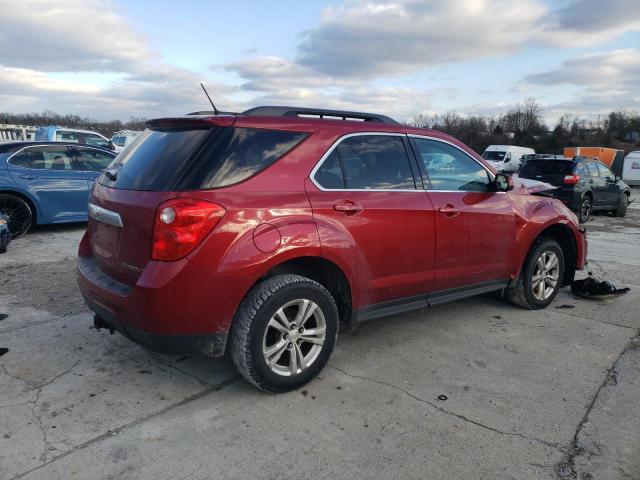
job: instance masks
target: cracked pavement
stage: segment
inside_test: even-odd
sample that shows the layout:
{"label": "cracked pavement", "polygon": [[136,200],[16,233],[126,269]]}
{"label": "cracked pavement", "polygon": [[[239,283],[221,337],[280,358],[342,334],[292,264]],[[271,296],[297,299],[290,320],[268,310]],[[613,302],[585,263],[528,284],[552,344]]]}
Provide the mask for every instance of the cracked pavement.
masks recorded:
{"label": "cracked pavement", "polygon": [[277,396],[259,392],[238,377],[229,360],[156,355],[118,336],[93,329],[91,315],[82,305],[72,274],[76,246],[85,226],[77,225],[42,228],[12,243],[7,254],[0,256],[0,315],[0,348],[10,349],[0,360],[0,479],[114,478],[159,479],[401,478],[554,479],[640,479],[640,234],[640,206],[633,203],[625,219],[597,216],[588,223],[590,270],[622,287],[631,286],[630,294],[606,301],[580,300],[564,288],[549,309],[532,313],[506,303],[491,294],[365,324],[340,336],[334,356],[319,378],[299,391]]}

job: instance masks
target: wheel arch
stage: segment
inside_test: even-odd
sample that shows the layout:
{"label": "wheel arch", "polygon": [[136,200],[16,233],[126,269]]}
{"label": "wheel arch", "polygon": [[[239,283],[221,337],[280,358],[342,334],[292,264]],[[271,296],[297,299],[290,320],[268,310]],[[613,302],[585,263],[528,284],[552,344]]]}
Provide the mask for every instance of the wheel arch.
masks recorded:
{"label": "wheel arch", "polygon": [[347,277],[341,268],[333,262],[322,257],[316,256],[304,256],[286,260],[272,267],[254,283],[254,285],[272,276],[286,274],[297,274],[311,279],[323,285],[331,294],[338,308],[341,326],[346,327],[351,324],[352,302],[352,292],[350,283]]}
{"label": "wheel arch", "polygon": [[0,194],[12,195],[22,199],[28,204],[31,209],[33,218],[32,219],[32,225],[36,225],[40,216],[38,210],[36,202],[28,195],[20,191],[4,188],[0,188]]}
{"label": "wheel arch", "polygon": [[557,241],[563,252],[565,269],[564,270],[562,286],[570,284],[573,281],[576,269],[577,257],[577,243],[572,229],[564,223],[555,223],[545,228],[536,235],[532,240],[527,251],[527,255],[538,238],[548,238]]}

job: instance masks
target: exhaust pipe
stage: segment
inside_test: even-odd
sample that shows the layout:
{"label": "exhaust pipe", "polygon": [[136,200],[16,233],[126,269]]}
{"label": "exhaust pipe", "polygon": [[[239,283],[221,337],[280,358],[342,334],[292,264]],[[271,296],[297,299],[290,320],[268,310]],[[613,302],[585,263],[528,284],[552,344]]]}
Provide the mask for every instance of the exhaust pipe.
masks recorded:
{"label": "exhaust pipe", "polygon": [[115,329],[109,325],[109,324],[96,314],[94,316],[94,328],[97,330],[103,329],[103,328],[108,330],[111,335],[113,335],[115,331]]}

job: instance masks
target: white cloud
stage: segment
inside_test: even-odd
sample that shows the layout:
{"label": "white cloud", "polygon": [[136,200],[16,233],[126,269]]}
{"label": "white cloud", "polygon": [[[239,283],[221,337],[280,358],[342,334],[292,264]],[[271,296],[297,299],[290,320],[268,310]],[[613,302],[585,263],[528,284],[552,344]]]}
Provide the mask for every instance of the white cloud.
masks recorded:
{"label": "white cloud", "polygon": [[0,0],[0,51],[0,63],[6,66],[58,72],[91,71],[106,71],[129,72],[134,71],[154,56],[153,52],[147,47],[145,39],[135,32],[124,18],[116,12],[113,5],[108,1],[90,0],[77,1],[69,0],[32,0],[28,1]]}

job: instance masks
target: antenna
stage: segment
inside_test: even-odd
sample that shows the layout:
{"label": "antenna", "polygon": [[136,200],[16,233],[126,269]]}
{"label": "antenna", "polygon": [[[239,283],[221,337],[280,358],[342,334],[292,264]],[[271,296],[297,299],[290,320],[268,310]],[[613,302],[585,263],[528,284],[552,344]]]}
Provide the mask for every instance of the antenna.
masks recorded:
{"label": "antenna", "polygon": [[201,86],[204,92],[210,103],[213,108],[214,113],[216,116],[219,112],[218,110],[211,99],[203,83],[200,83]]}

